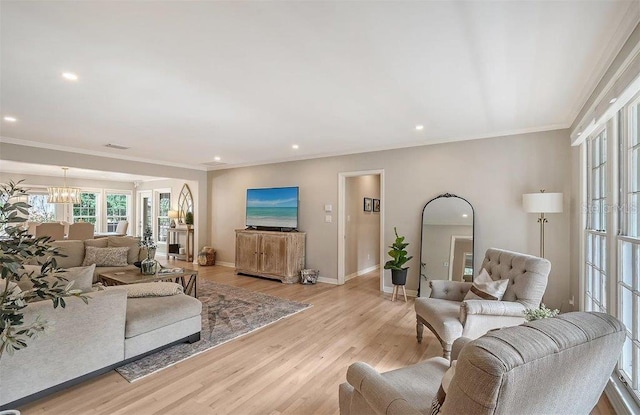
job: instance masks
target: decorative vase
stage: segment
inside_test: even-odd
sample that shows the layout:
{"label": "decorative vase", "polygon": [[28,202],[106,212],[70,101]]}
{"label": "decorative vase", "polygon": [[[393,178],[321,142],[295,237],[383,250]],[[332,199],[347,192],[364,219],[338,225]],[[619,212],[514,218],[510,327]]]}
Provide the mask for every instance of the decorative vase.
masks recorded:
{"label": "decorative vase", "polygon": [[405,285],[406,283],[408,268],[404,268],[400,270],[393,269],[391,270],[392,276],[392,281],[393,285]]}
{"label": "decorative vase", "polygon": [[153,275],[156,273],[157,269],[157,260],[148,258],[141,261],[141,273],[144,275]]}

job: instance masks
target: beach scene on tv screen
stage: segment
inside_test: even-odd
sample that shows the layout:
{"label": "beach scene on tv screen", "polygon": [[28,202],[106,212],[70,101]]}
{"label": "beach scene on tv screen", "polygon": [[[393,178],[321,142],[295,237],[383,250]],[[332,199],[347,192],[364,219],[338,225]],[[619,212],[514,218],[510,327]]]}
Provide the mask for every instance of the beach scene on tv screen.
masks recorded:
{"label": "beach scene on tv screen", "polygon": [[294,187],[287,188],[255,189],[247,189],[247,199],[246,226],[282,227],[280,228],[297,228],[298,188]]}

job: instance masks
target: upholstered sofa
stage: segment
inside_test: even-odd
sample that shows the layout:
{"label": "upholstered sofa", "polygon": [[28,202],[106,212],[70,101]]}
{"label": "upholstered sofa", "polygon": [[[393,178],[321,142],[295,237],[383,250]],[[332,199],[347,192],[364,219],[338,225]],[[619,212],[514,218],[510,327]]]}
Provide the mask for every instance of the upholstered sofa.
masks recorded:
{"label": "upholstered sofa", "polygon": [[[75,297],[65,299],[66,308],[53,308],[52,302],[48,300],[30,303],[23,310],[25,324],[29,324],[39,317],[50,323],[53,327],[37,338],[31,340],[26,348],[17,351],[12,355],[4,353],[0,361],[0,409],[18,406],[112,369],[125,363],[175,343],[196,341],[200,339],[202,303],[197,299],[182,293],[169,296],[153,296],[138,298],[128,298],[127,287],[108,287],[102,290],[90,287],[92,280],[101,272],[105,272],[105,268],[90,266],[67,272],[64,277],[70,280],[75,272],[74,287],[83,290],[89,298],[88,304]],[[70,268],[83,264],[84,241],[58,241],[54,243],[67,257],[58,258],[58,265]],[[131,243],[127,241],[104,238],[104,243]],[[137,258],[140,252],[136,240],[131,249]],[[22,290],[30,288],[21,281]]]}
{"label": "upholstered sofa", "polygon": [[[339,386],[340,415],[382,414],[387,415],[415,415],[436,413],[440,404],[439,414],[495,415],[506,414],[588,414],[597,403],[617,361],[625,338],[625,329],[622,323],[610,315],[599,313],[574,312],[517,326],[494,330],[475,340],[460,338],[455,341],[451,356],[456,361],[455,368],[450,370],[450,362],[442,357],[435,357],[415,365],[382,373],[363,362],[353,363],[347,371],[347,382]],[[431,412],[437,394],[441,398]]]}
{"label": "upholstered sofa", "polygon": [[93,282],[97,282],[99,273],[116,271],[120,271],[124,269],[136,269],[134,263],[146,258],[146,249],[139,247],[139,238],[123,236],[111,236],[104,238],[83,240],[62,240],[51,242],[51,245],[58,248],[59,252],[65,256],[56,257],[57,266],[64,269],[82,266],[84,262],[86,247],[107,248],[129,247],[126,266],[111,267],[109,266],[97,266],[93,278]]}

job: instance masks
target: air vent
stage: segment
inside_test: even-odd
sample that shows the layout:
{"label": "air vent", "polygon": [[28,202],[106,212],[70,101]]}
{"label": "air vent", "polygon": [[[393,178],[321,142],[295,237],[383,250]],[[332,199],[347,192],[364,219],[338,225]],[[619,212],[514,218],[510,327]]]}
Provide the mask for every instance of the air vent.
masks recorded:
{"label": "air vent", "polygon": [[131,147],[121,146],[123,145],[114,144],[108,143],[110,144],[106,144],[105,147],[121,150],[126,150],[130,148]]}
{"label": "air vent", "polygon": [[214,167],[226,165],[228,163],[217,161],[213,161],[209,162],[201,163],[203,165],[209,167]]}

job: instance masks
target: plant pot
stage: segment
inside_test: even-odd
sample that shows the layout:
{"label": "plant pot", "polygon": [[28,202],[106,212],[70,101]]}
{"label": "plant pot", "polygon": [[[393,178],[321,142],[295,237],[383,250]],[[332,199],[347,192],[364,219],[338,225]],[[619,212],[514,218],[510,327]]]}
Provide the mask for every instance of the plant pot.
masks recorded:
{"label": "plant pot", "polygon": [[392,276],[392,281],[393,285],[405,285],[406,283],[408,268],[404,268],[400,270],[393,269],[391,270]]}

